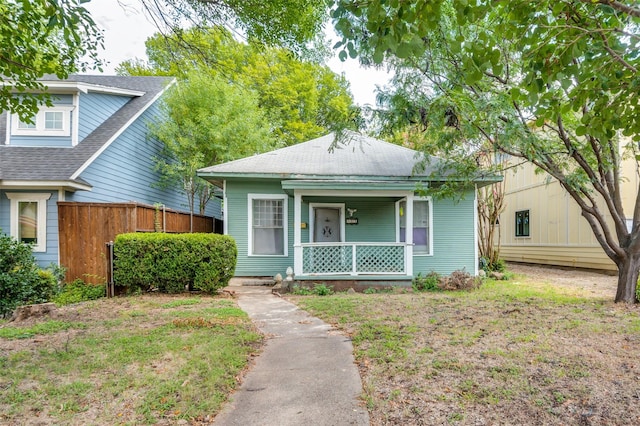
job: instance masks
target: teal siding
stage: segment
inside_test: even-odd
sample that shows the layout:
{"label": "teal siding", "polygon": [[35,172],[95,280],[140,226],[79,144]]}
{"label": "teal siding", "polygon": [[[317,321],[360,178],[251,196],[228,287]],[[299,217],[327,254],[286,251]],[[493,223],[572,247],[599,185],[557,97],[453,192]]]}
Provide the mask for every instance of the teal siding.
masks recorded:
{"label": "teal siding", "polygon": [[[345,224],[345,242],[396,242],[395,221],[395,199],[387,198],[355,197],[347,198],[307,197],[303,197],[302,213],[303,221],[309,222],[309,203],[336,203],[345,205],[345,217],[350,216],[346,208],[358,209],[354,216],[358,218],[358,225],[352,225]],[[302,242],[309,242],[309,229],[305,229],[302,236]]]}
{"label": "teal siding", "polygon": [[288,210],[288,256],[248,256],[248,194],[284,194],[279,181],[264,180],[257,182],[228,181],[226,186],[228,217],[224,219],[227,221],[228,232],[236,241],[238,252],[238,257],[235,276],[273,276],[278,273],[286,276],[285,272],[288,266],[293,267],[293,230],[293,197],[289,197],[287,202]]}
{"label": "teal siding", "polygon": [[475,271],[476,260],[475,255],[475,226],[474,221],[475,215],[474,192],[470,191],[465,194],[465,198],[459,201],[437,199],[433,201],[433,256],[414,256],[414,275],[420,273],[425,274],[433,271],[447,275],[456,270],[464,269],[472,275]]}
{"label": "teal siding", "polygon": [[[179,187],[163,188],[157,186],[160,177],[155,168],[155,159],[160,153],[162,146],[160,142],[154,139],[147,138],[147,124],[157,115],[157,107],[153,106],[139,118],[121,135],[79,176],[93,186],[92,191],[79,191],[70,195],[67,201],[88,202],[121,202],[134,201],[147,204],[161,203],[172,209],[188,211],[188,202],[185,194]],[[208,203],[206,214],[210,216],[220,217],[220,204],[218,200],[214,199]]]}
{"label": "teal siding", "polygon": [[35,190],[31,191],[19,190],[11,190],[7,191],[0,191],[0,229],[2,233],[10,235],[10,201],[6,196],[6,192],[17,193],[52,193],[51,197],[47,200],[46,229],[46,252],[34,252],[34,256],[41,267],[45,267],[52,263],[57,263],[59,255],[58,248],[59,248],[58,227],[58,213],[57,209],[58,191]]}
{"label": "teal siding", "polygon": [[78,140],[81,141],[112,115],[129,101],[132,98],[128,96],[94,93],[80,93]]}

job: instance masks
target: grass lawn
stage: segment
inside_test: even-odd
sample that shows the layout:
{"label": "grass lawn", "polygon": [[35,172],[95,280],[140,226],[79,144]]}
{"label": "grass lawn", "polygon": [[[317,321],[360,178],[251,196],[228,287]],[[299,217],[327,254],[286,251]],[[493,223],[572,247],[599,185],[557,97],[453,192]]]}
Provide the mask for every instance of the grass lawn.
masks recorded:
{"label": "grass lawn", "polygon": [[370,412],[372,424],[425,425],[455,424],[474,425],[633,425],[640,424],[640,313],[639,308],[615,304],[609,300],[589,298],[518,278],[512,281],[486,281],[480,289],[470,292],[449,292],[394,294],[340,294],[322,297],[294,296],[289,298],[302,308],[347,332],[352,338],[363,381],[365,402]]}
{"label": "grass lawn", "polygon": [[0,424],[75,424],[79,425],[154,424],[177,424],[182,418],[191,422],[209,423],[237,384],[238,377],[261,346],[262,338],[245,314],[230,299],[207,297],[153,295],[99,300],[60,308],[54,318],[0,324]]}

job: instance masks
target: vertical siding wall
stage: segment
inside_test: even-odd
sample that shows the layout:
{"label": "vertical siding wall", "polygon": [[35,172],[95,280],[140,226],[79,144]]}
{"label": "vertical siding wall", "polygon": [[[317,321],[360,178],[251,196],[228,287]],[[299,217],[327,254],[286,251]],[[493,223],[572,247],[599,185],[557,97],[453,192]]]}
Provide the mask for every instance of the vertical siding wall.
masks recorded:
{"label": "vertical siding wall", "polygon": [[[190,231],[190,214],[182,212],[156,210],[153,206],[147,206],[134,203],[124,203],[118,204],[58,202],[59,213],[60,253],[60,264],[68,269],[66,279],[70,282],[77,278],[91,282],[104,283],[107,276],[106,243],[114,240],[117,235],[130,232],[153,232],[157,213],[158,215],[159,227],[167,232],[180,232],[185,233]],[[214,226],[214,219],[210,217],[193,215],[193,231],[211,233]]]}
{"label": "vertical siding wall", "polygon": [[[601,269],[616,270],[615,264],[608,258],[595,238],[589,225],[582,215],[577,204],[555,180],[550,180],[546,174],[536,174],[533,166],[526,164],[505,176],[505,210],[500,217],[500,229],[501,257],[509,261]],[[530,235],[526,237],[515,237],[515,212],[529,209],[530,225]],[[623,183],[624,192],[628,192],[628,183]],[[607,219],[611,225],[613,220],[607,215]]]}

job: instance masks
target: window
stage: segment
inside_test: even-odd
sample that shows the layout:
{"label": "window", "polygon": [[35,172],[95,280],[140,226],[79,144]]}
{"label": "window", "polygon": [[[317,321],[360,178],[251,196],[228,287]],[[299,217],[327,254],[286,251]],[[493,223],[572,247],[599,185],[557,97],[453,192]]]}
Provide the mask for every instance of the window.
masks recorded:
{"label": "window", "polygon": [[[413,200],[413,234],[414,254],[424,255],[431,254],[430,234],[431,210],[430,200]],[[399,223],[399,242],[406,242],[406,201],[401,201],[398,203]]]}
{"label": "window", "polygon": [[286,216],[287,208],[287,197],[285,195],[249,194],[249,255],[287,256],[287,220]]}
{"label": "window", "polygon": [[517,211],[515,214],[516,233],[516,237],[527,237],[530,235],[529,224],[530,219],[529,216],[529,210],[524,210],[522,211]]}
{"label": "window", "polygon": [[63,130],[63,121],[64,115],[62,111],[45,111],[44,115],[45,119],[45,127],[44,125],[45,130]]}
{"label": "window", "polygon": [[74,106],[57,106],[55,107],[42,107],[38,113],[32,119],[33,123],[28,123],[19,119],[18,115],[14,114],[12,117],[13,121],[12,130],[12,134],[18,136],[69,136],[71,127],[70,118],[70,113]]}
{"label": "window", "polygon": [[51,197],[51,193],[7,193],[6,195],[10,200],[10,225],[11,235],[19,241],[33,244],[33,251],[38,252],[42,252],[46,251],[46,220],[47,200]]}

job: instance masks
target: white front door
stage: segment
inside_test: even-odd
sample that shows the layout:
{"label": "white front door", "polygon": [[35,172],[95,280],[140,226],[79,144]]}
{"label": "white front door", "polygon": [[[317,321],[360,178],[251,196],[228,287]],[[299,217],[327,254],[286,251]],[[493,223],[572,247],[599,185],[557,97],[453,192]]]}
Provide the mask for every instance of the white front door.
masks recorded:
{"label": "white front door", "polygon": [[314,222],[313,242],[323,243],[334,242],[342,242],[341,227],[341,208],[325,207],[313,207]]}

